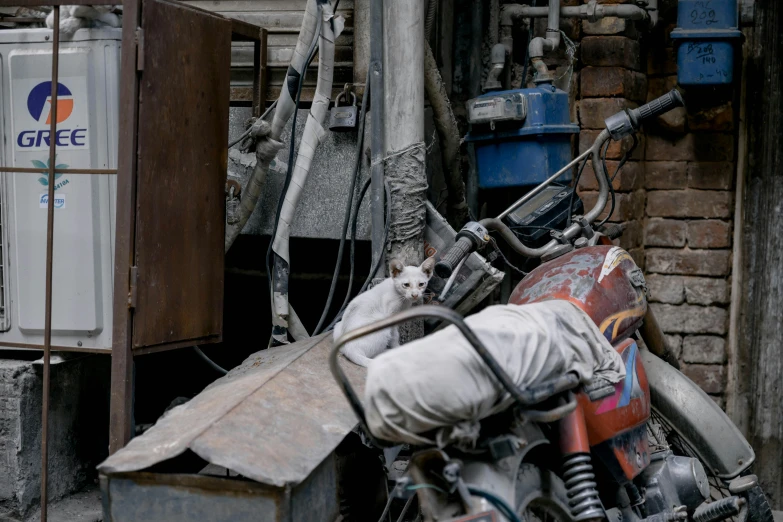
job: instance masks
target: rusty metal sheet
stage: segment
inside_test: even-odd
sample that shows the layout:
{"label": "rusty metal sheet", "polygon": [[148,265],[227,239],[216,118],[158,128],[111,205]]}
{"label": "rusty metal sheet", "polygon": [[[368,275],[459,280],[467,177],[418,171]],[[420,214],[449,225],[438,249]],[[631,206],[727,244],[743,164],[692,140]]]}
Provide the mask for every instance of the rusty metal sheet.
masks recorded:
{"label": "rusty metal sheet", "polygon": [[232,22],[222,17],[169,0],[145,0],[142,9],[142,34],[137,67],[141,69],[139,90],[137,200],[136,219],[136,282],[132,281],[133,331],[133,348],[156,346],[185,342],[200,343],[220,340],[222,332],[225,203],[224,190],[226,176],[229,97],[229,77],[227,70],[230,59]]}
{"label": "rusty metal sheet", "polygon": [[[305,480],[355,426],[358,421],[329,371],[328,356],[333,343],[330,333],[315,338],[258,352],[185,404],[172,410],[145,434],[132,440],[98,467],[100,471],[107,474],[142,470],[179,455],[189,448],[209,462],[229,469],[246,477],[271,486],[297,485]],[[348,377],[361,395],[366,374],[365,369],[343,360]]]}

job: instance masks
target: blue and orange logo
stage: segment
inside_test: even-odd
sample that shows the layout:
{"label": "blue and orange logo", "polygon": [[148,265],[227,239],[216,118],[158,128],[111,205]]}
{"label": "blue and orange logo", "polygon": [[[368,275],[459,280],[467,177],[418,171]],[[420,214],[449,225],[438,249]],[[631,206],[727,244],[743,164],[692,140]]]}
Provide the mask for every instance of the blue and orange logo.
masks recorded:
{"label": "blue and orange logo", "polygon": [[[48,148],[50,144],[50,132],[49,127],[52,122],[52,81],[43,81],[32,88],[27,97],[27,109],[30,115],[38,125],[35,130],[31,129],[22,130],[18,135],[16,141],[18,147],[22,149],[37,150]],[[55,136],[56,146],[74,149],[87,147],[87,128],[62,128],[58,128]],[[57,82],[57,91],[56,123],[60,124],[66,121],[73,114],[75,106],[75,98],[71,90],[64,84]]]}
{"label": "blue and orange logo", "polygon": [[[48,125],[51,124],[52,101],[51,97],[52,89],[52,81],[38,83],[30,92],[27,101],[27,107],[30,114],[37,122]],[[64,84],[58,82],[57,87],[57,124],[62,123],[71,116],[74,106],[74,101],[72,93]]]}

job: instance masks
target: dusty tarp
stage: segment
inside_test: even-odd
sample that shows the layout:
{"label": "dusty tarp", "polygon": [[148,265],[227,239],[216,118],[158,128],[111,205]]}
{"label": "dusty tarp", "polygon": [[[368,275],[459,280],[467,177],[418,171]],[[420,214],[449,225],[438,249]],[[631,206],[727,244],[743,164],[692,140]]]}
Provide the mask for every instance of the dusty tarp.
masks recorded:
{"label": "dusty tarp", "polygon": [[[227,375],[215,382],[187,403],[173,409],[144,434],[133,439],[127,446],[104,461],[98,468],[103,474],[138,471],[174,457],[190,449],[209,462],[229,469],[258,482],[278,487],[300,484],[329,455],[358,422],[329,370],[328,357],[332,344],[331,335],[325,334],[315,338],[261,351],[251,356]],[[366,370],[343,360],[346,373],[357,389],[362,390]]]}

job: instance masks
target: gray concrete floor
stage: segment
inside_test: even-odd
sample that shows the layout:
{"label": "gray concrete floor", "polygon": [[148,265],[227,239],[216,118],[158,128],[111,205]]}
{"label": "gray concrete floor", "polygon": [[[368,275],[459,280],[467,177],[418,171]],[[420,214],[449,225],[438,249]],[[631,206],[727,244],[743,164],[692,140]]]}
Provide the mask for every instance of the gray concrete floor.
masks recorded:
{"label": "gray concrete floor", "polygon": [[[82,491],[50,504],[48,510],[48,522],[100,522],[103,518],[99,485],[96,484],[85,487]],[[40,509],[36,509],[22,519],[0,512],[0,522],[34,522],[40,520]]]}

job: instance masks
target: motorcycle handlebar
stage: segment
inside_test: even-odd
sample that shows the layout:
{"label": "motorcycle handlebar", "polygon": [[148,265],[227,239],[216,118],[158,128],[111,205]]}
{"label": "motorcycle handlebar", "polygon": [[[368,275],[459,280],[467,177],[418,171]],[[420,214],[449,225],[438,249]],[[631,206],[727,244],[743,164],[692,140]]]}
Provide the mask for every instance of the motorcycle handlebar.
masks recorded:
{"label": "motorcycle handlebar", "polygon": [[459,238],[455,244],[450,248],[446,254],[435,266],[435,273],[442,278],[447,278],[451,276],[453,272],[463,259],[472,253],[478,247],[471,239],[463,236]]}

